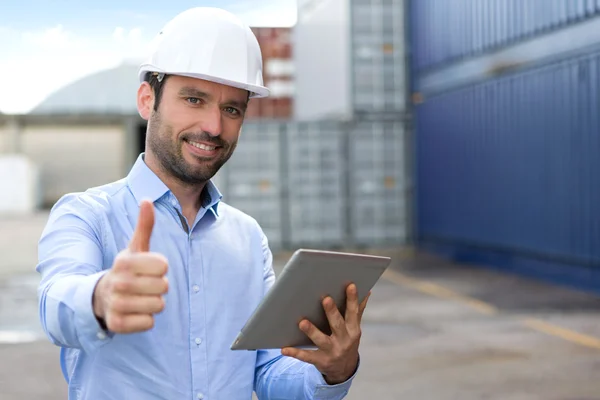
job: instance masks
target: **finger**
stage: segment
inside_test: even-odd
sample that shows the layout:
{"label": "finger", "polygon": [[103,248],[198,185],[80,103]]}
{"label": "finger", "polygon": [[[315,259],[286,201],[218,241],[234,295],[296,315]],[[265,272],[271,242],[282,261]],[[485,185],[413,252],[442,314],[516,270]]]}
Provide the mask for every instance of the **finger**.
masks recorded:
{"label": "finger", "polygon": [[359,324],[362,320],[362,319],[364,312],[366,308],[371,295],[371,291],[369,291],[369,292],[365,298],[364,298],[359,307]]}
{"label": "finger", "polygon": [[299,325],[300,329],[305,333],[318,348],[324,351],[329,351],[332,347],[332,342],[330,337],[319,330],[315,325],[311,323],[307,320],[303,320]]}
{"label": "finger", "polygon": [[138,275],[160,277],[164,276],[168,270],[168,260],[162,255],[158,253],[145,252],[143,253],[137,253],[129,254],[126,261],[129,265],[130,270],[134,275]]}
{"label": "finger", "polygon": [[110,310],[119,314],[154,314],[163,311],[165,304],[164,298],[162,296],[154,295],[149,296],[147,295],[118,295],[111,298],[110,303]]}
{"label": "finger", "polygon": [[140,205],[140,210],[137,224],[130,243],[129,248],[131,252],[145,252],[149,251],[150,243],[150,239],[154,224],[154,208],[153,203],[147,200],[143,200]]}
{"label": "finger", "polygon": [[132,333],[150,330],[154,325],[154,317],[148,314],[123,314],[113,313],[108,315],[106,323],[109,330],[116,333]]}
{"label": "finger", "polygon": [[166,277],[140,276],[128,276],[121,278],[116,278],[114,285],[114,289],[115,293],[134,295],[163,295],[167,293],[168,289],[168,281]]}
{"label": "finger", "polygon": [[345,316],[346,324],[349,326],[355,327],[359,325],[359,306],[358,295],[356,285],[351,284],[346,288],[347,300],[346,311]]}
{"label": "finger", "polygon": [[323,306],[333,334],[340,338],[344,338],[348,336],[348,332],[346,328],[346,323],[343,318],[338,309],[334,301],[331,297],[326,297],[323,301]]}
{"label": "finger", "polygon": [[292,357],[307,363],[320,367],[323,354],[320,350],[305,350],[292,347],[287,347],[282,349],[282,354],[285,356]]}

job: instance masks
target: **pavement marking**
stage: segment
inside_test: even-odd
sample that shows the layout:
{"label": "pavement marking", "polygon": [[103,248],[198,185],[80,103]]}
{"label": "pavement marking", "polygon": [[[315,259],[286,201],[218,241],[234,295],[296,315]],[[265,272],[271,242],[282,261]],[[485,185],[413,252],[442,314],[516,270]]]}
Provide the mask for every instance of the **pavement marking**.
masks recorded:
{"label": "pavement marking", "polygon": [[10,344],[29,343],[37,341],[41,339],[41,335],[36,332],[28,331],[1,330],[0,330],[0,344]]}
{"label": "pavement marking", "polygon": [[529,318],[522,321],[522,323],[530,328],[549,335],[561,338],[567,341],[583,346],[600,349],[600,339],[589,335],[587,335],[540,320],[532,318]]}
{"label": "pavement marking", "polygon": [[498,309],[492,305],[468,296],[462,295],[442,286],[433,283],[410,278],[396,271],[388,269],[384,273],[383,277],[389,281],[397,284],[397,285],[409,287],[426,294],[443,299],[456,301],[462,303],[479,312],[488,315],[492,315],[498,313]]}
{"label": "pavement marking", "polygon": [[[465,305],[483,314],[490,315],[502,313],[497,307],[466,295],[462,295],[440,285],[409,277],[394,270],[388,269],[383,273],[383,278],[399,286],[411,288],[420,292],[446,300],[451,300]],[[600,350],[600,338],[584,334],[534,318],[526,318],[519,321],[522,325],[539,332],[562,339],[575,344]]]}

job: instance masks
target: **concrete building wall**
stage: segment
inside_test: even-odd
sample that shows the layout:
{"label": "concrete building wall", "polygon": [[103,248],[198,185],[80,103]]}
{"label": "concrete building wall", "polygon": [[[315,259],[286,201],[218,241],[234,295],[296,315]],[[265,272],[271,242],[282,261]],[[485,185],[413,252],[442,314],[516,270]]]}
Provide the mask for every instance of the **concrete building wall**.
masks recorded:
{"label": "concrete building wall", "polygon": [[4,125],[0,124],[0,155],[5,154],[8,150],[8,136],[7,127]]}
{"label": "concrete building wall", "polygon": [[25,126],[22,131],[21,142],[21,151],[39,166],[43,201],[46,206],[53,204],[63,195],[70,192],[83,191],[90,187],[99,185],[123,178],[125,155],[125,130],[122,125],[68,126],[53,125],[55,126]]}

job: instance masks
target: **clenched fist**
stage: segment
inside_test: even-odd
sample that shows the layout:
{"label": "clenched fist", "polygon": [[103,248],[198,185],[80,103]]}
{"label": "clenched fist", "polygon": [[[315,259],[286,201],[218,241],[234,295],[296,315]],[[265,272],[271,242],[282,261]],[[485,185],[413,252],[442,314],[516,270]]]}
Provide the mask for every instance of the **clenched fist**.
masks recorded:
{"label": "clenched fist", "polygon": [[96,317],[104,321],[109,331],[116,333],[131,333],[149,330],[154,326],[154,314],[161,312],[165,306],[163,295],[167,293],[168,283],[166,276],[168,266],[167,259],[160,254],[149,252],[149,244],[154,222],[154,212],[153,203],[144,200],[141,205],[138,223],[129,246],[116,257],[113,266],[99,281],[95,289],[93,297],[93,307]]}

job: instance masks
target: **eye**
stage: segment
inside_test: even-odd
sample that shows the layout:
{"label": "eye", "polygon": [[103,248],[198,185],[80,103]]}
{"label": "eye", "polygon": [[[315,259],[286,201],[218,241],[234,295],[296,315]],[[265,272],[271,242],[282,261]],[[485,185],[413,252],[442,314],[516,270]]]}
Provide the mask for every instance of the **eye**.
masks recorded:
{"label": "eye", "polygon": [[201,99],[193,97],[189,97],[185,100],[192,104],[200,104],[201,100]]}
{"label": "eye", "polygon": [[240,111],[235,108],[231,107],[227,107],[226,106],[225,111],[233,115],[239,115],[240,113]]}

